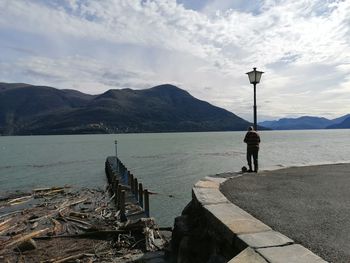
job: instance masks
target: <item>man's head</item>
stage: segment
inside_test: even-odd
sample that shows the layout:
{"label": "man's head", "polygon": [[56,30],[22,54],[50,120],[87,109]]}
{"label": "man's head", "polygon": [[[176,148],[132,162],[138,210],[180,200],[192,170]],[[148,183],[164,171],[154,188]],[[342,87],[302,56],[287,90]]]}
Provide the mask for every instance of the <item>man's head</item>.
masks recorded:
{"label": "man's head", "polygon": [[248,129],[248,131],[253,131],[254,130],[253,126],[249,126]]}

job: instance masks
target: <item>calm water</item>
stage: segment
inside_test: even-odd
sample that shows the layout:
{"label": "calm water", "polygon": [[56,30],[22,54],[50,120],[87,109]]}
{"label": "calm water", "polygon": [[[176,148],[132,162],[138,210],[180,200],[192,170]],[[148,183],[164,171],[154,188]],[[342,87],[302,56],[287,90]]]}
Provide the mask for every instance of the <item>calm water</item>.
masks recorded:
{"label": "calm water", "polygon": [[[106,184],[104,170],[104,162],[106,157],[115,154],[114,140],[118,138],[118,154],[121,159],[131,171],[135,175],[152,191],[160,194],[151,196],[151,214],[156,217],[159,224],[163,226],[172,226],[174,217],[180,214],[183,208],[191,200],[191,186],[203,176],[230,171],[238,171],[245,163],[245,146],[242,142],[245,132],[218,132],[216,133],[184,133],[150,134],[94,135],[0,137],[0,195],[17,190],[30,190],[36,187],[70,185],[78,187],[82,186],[103,188]],[[260,132],[262,140],[260,155],[260,169],[274,169],[282,167],[324,163],[345,162],[350,162],[350,130],[310,130],[308,131],[276,131]]]}

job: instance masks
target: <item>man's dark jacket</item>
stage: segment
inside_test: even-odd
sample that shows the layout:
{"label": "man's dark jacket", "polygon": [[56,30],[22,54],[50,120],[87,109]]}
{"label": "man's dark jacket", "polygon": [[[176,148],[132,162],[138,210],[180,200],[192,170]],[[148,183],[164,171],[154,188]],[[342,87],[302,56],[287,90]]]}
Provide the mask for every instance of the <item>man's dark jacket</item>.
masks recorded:
{"label": "man's dark jacket", "polygon": [[247,149],[250,150],[258,150],[259,148],[260,138],[259,134],[255,131],[248,131],[245,136],[244,141],[246,144],[247,142]]}

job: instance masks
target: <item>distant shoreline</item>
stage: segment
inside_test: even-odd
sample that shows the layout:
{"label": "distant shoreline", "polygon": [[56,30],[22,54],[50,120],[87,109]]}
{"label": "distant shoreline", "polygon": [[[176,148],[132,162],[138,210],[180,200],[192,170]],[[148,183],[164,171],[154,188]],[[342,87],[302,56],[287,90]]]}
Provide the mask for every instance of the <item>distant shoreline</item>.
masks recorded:
{"label": "distant shoreline", "polygon": [[[134,132],[112,133],[75,133],[67,134],[69,133],[55,134],[16,134],[10,135],[0,134],[0,137],[10,137],[31,136],[64,136],[85,135],[121,135],[134,134],[132,135],[139,134],[175,134],[188,133],[218,133],[239,132],[244,132],[247,130],[222,130],[220,131],[175,131],[153,132]],[[350,130],[350,128],[340,128],[338,129],[306,129],[284,130],[274,130],[270,129],[262,130],[258,130],[258,132],[293,132],[314,131],[337,131]]]}

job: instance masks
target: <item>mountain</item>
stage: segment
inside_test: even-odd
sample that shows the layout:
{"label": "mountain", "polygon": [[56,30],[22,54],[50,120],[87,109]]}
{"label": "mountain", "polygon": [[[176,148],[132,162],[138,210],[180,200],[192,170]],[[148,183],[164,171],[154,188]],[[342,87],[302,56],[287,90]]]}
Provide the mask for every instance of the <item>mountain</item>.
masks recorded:
{"label": "mountain", "polygon": [[260,122],[259,125],[275,130],[289,130],[312,129],[318,129],[335,128],[349,118],[350,118],[350,114],[337,118],[331,120],[323,117],[318,117],[304,116],[297,118],[284,118],[277,120]]}
{"label": "mountain", "polygon": [[346,118],[342,118],[342,117],[338,119],[343,120],[339,123],[338,123],[328,126],[327,129],[350,129],[350,114],[344,116],[346,116]]}
{"label": "mountain", "polygon": [[122,89],[118,90],[109,90],[99,95],[91,95],[72,90],[61,90],[50,87],[13,83],[15,84],[0,83],[0,135],[50,134],[112,133],[125,132],[158,132],[219,131],[244,130],[251,124],[243,119],[228,111],[195,98],[186,91],[172,85],[166,84],[143,90]]}
{"label": "mountain", "polygon": [[276,121],[266,121],[258,123],[262,126],[273,129],[274,130],[288,130],[309,129],[322,129],[332,124],[332,121],[328,119],[320,117],[302,116],[304,117],[294,118],[283,118]]}

